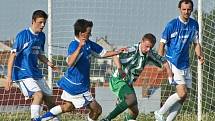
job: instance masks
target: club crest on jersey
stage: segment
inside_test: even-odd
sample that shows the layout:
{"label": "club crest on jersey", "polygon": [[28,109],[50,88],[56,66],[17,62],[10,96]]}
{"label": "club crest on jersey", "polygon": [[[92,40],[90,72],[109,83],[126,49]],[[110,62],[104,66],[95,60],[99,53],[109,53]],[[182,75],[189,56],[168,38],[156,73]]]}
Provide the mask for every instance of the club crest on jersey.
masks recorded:
{"label": "club crest on jersey", "polygon": [[177,36],[178,34],[177,30],[176,32],[175,32],[171,34],[171,38],[173,38]]}
{"label": "club crest on jersey", "polygon": [[179,36],[179,38],[184,44],[186,42],[189,36],[190,35],[185,35],[183,36]]}
{"label": "club crest on jersey", "polygon": [[40,48],[40,46],[33,46],[32,49],[32,53],[35,54],[39,54]]}

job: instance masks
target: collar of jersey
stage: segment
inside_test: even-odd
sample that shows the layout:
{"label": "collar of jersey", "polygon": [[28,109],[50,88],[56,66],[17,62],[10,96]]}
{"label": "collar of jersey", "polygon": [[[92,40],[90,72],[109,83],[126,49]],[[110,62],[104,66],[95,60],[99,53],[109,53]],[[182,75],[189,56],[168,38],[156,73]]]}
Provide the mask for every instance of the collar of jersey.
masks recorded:
{"label": "collar of jersey", "polygon": [[34,35],[39,35],[37,34],[33,31],[31,27],[29,27],[29,31]]}
{"label": "collar of jersey", "polygon": [[76,37],[75,36],[75,40],[79,42],[81,41]]}
{"label": "collar of jersey", "polygon": [[140,42],[138,46],[139,48],[139,52],[140,56],[144,56],[144,55],[141,51],[141,44]]}
{"label": "collar of jersey", "polygon": [[183,24],[187,24],[189,22],[189,18],[187,22],[184,22],[181,18],[180,16],[178,17],[181,23],[182,22]]}

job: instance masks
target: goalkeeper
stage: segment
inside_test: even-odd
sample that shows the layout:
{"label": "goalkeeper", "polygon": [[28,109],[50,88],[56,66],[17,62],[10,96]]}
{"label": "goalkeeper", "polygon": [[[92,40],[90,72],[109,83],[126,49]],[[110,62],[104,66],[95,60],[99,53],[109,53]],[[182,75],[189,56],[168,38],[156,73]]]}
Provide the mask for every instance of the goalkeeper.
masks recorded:
{"label": "goalkeeper", "polygon": [[158,55],[156,51],[152,50],[156,42],[156,39],[154,35],[150,33],[144,35],[140,43],[136,44],[132,47],[128,47],[126,51],[116,56],[113,57],[114,63],[116,64],[117,68],[112,75],[112,77],[109,82],[109,85],[114,94],[119,98],[119,102],[112,112],[110,112],[108,116],[105,118],[101,120],[104,121],[110,121],[121,113],[127,109],[129,110],[128,114],[125,118],[125,120],[136,120],[139,111],[138,110],[138,105],[136,96],[132,83],[136,80],[146,64],[150,61],[157,66],[161,67],[162,65],[167,69],[168,77],[172,79],[172,73],[166,59],[162,56]]}

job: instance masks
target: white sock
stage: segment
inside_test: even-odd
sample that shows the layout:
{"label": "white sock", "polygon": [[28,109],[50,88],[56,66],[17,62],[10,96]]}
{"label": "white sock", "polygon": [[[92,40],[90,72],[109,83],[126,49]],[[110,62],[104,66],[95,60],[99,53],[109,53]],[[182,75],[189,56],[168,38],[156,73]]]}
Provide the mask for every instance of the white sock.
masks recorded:
{"label": "white sock", "polygon": [[96,121],[94,120],[89,117],[89,113],[87,119],[89,121]]}
{"label": "white sock", "polygon": [[168,114],[166,121],[173,121],[177,115],[182,106],[178,101],[176,104],[171,107],[173,108],[170,108],[169,112],[169,116]]}
{"label": "white sock", "polygon": [[39,105],[32,105],[30,106],[31,110],[31,118],[35,118],[39,117],[40,110],[41,106]]}
{"label": "white sock", "polygon": [[62,111],[62,110],[60,105],[56,106],[50,109],[50,112],[54,115],[58,115],[63,112]]}
{"label": "white sock", "polygon": [[158,112],[158,113],[163,114],[164,114],[176,103],[180,100],[180,98],[177,93],[175,93],[169,97],[161,108]]}

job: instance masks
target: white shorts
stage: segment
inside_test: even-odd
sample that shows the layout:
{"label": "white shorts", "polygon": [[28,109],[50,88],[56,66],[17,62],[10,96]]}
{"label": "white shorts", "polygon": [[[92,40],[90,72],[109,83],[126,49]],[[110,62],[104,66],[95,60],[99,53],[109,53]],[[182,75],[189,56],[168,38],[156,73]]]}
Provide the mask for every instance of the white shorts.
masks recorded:
{"label": "white shorts", "polygon": [[76,95],[72,95],[67,92],[63,90],[63,92],[61,96],[61,100],[62,99],[66,101],[72,102],[75,107],[75,108],[79,108],[84,107],[91,103],[94,99],[92,96],[92,94],[88,91],[81,94]]}
{"label": "white shorts", "polygon": [[33,94],[38,91],[42,91],[44,95],[50,96],[52,95],[52,91],[51,90],[48,86],[45,80],[44,79],[40,79],[36,80],[32,78],[25,78],[27,79],[23,79],[16,82],[22,92],[25,97],[26,100],[32,97]]}
{"label": "white shorts", "polygon": [[192,76],[190,70],[190,68],[184,69],[182,70],[175,67],[175,65],[174,65],[169,62],[170,67],[172,71],[174,74],[174,78],[173,80],[169,80],[170,84],[175,85],[180,84],[184,84],[188,87],[186,88],[192,88]]}

